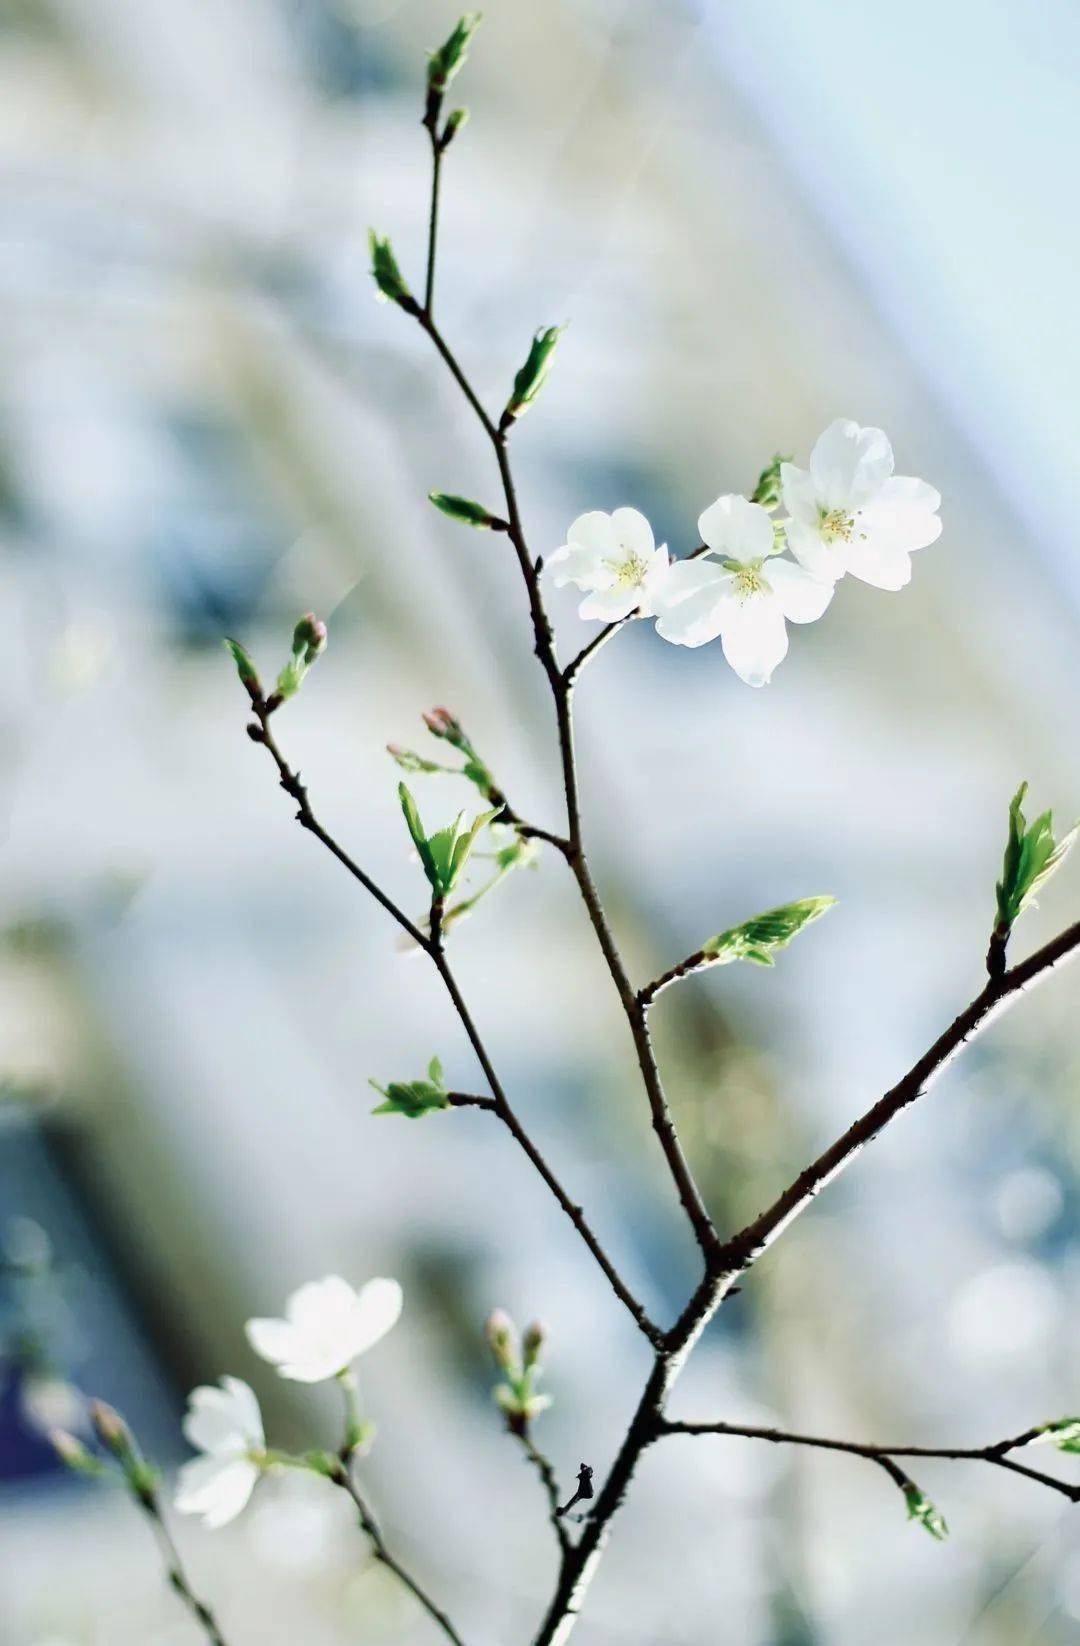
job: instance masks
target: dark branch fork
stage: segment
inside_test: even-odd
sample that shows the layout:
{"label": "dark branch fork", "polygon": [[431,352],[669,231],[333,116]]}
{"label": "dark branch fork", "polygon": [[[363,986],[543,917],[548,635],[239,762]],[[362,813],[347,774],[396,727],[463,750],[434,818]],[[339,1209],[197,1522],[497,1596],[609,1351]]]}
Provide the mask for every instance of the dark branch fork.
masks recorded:
{"label": "dark branch fork", "polygon": [[[591,873],[583,843],[572,710],[575,686],[583,669],[626,621],[607,625],[564,667],[560,667],[540,587],[542,560],[531,556],[523,530],[507,447],[510,423],[490,417],[433,318],[442,140],[434,120],[424,119],[432,143],[432,188],[424,304],[402,303],[430,338],[493,447],[506,504],[505,530],[517,557],[528,600],[535,653],[549,682],[555,710],[567,820],[566,836],[532,827],[505,805],[503,816],[524,835],[545,840],[561,853],[573,874],[627,1021],[660,1147],[702,1255],[704,1273],[678,1320],[665,1332],[651,1321],[605,1253],[580,1208],[572,1203],[511,1107],[447,961],[437,921],[430,936],[423,933],[318,823],[299,777],[285,762],[269,729],[267,704],[255,697],[251,737],[266,746],[277,765],[281,785],[298,805],[297,821],[319,839],[427,955],[438,971],[490,1087],[490,1097],[451,1093],[453,1106],[488,1108],[505,1124],[573,1223],[618,1297],[654,1348],[653,1364],[624,1439],[576,1540],[554,1519],[561,1553],[556,1587],[533,1646],[562,1646],[573,1626],[640,1457],[656,1440],[676,1434],[735,1435],[851,1453],[875,1462],[900,1486],[910,1484],[895,1458],[916,1456],[980,1460],[1024,1476],[1078,1501],[1080,1491],[1017,1461],[1010,1454],[1033,1440],[1035,1431],[982,1449],[883,1447],[717,1423],[670,1422],[664,1414],[668,1396],[698,1339],[738,1280],[816,1197],[901,1111],[922,1096],[962,1048],[1027,989],[1073,956],[1080,944],[1080,921],[1012,970],[1000,970],[904,1077],[811,1164],[761,1215],[726,1242],[717,1235],[677,1136],[649,1035],[648,1010],[659,991],[693,969],[694,956],[638,992],[631,983]],[[531,1455],[553,1509],[558,1504],[546,1459]],[[429,1614],[456,1640],[443,1615],[421,1595]]]}

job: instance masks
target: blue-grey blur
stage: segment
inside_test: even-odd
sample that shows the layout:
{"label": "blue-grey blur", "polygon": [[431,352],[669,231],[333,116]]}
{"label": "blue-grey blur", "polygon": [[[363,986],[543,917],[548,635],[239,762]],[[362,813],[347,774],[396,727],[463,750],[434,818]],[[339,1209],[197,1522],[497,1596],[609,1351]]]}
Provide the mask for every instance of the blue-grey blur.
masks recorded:
{"label": "blue-grey blur", "polygon": [[[361,1365],[362,1399],[380,1434],[363,1476],[398,1547],[479,1646],[527,1640],[552,1584],[552,1542],[537,1481],[501,1425],[482,1323],[493,1305],[546,1321],[548,1411],[536,1431],[568,1487],[585,1459],[603,1476],[645,1373],[649,1351],[511,1139],[480,1111],[373,1120],[369,1080],[413,1080],[437,1053],[452,1087],[482,1080],[432,971],[294,821],[265,756],[244,737],[245,701],[220,636],[236,634],[270,674],[302,610],[328,618],[329,650],[275,724],[323,819],[412,914],[425,905],[384,744],[422,745],[421,711],[450,705],[523,815],[562,826],[552,715],[508,541],[438,515],[429,489],[501,505],[489,450],[416,324],[373,297],[366,230],[389,233],[407,279],[421,285],[428,181],[421,75],[457,8],[427,0],[10,0],[0,7],[0,1074],[5,1092],[0,1135],[0,1646],[197,1646],[198,1632],[166,1587],[150,1532],[124,1496],[67,1477],[41,1432],[81,1421],[78,1390],[119,1405],[169,1472],[187,1455],[178,1427],[187,1388],[228,1371],[252,1381],[281,1445],[335,1444],[335,1391],[282,1383],[251,1353],[241,1327],[308,1278],[396,1274],[407,1293],[402,1323]],[[761,692],[743,686],[714,645],[692,653],[631,626],[593,664],[577,698],[587,838],[617,932],[640,982],[760,908],[822,892],[841,901],[768,970],[734,966],[682,984],[656,1005],[656,1037],[689,1155],[721,1227],[742,1222],[902,1072],[979,987],[1010,798],[1022,777],[1065,826],[1080,812],[1076,724],[1080,615],[1075,176],[1080,12],[1069,0],[492,0],[454,95],[473,116],[447,156],[437,309],[487,403],[498,409],[537,327],[568,322],[548,385],[513,437],[523,511],[534,550],[552,550],[583,509],[636,505],[677,553],[694,546],[699,511],[844,415],[889,432],[900,470],[940,487],[944,530],[898,595],[847,580]],[[1018,1005],[780,1241],[717,1321],[679,1387],[674,1412],[901,1443],[978,1445],[1078,1409],[1080,976],[1064,974]],[[952,1529],[941,1546],[905,1520],[901,1494],[869,1463],[741,1441],[672,1440],[648,1454],[575,1638],[583,1646],[1068,1646],[1080,1629],[1080,1511],[1040,1487],[974,1463],[928,1463],[917,1475]],[[451,934],[456,966],[513,1099],[651,1311],[669,1320],[697,1276],[695,1253],[655,1146],[624,1023],[564,865],[547,852]],[[226,1531],[175,1525],[194,1583],[213,1603],[231,1646],[426,1646],[432,1624],[368,1557],[345,1500],[314,1476],[268,1481]],[[1076,918],[1080,872],[1069,862],[1015,934],[1019,953]],[[414,779],[426,820],[474,798],[450,779]],[[569,589],[550,602],[565,653],[588,638]]]}

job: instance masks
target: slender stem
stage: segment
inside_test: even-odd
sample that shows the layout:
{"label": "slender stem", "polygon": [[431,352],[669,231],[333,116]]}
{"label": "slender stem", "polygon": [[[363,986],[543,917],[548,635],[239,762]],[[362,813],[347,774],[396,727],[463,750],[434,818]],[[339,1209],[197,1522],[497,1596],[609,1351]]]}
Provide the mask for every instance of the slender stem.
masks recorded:
{"label": "slender stem", "polygon": [[564,1561],[573,1544],[564,1523],[558,1512],[561,1494],[554,1468],[550,1461],[536,1446],[532,1439],[529,1428],[527,1424],[519,1428],[511,1426],[511,1432],[520,1443],[527,1459],[539,1475],[548,1503],[549,1517],[560,1552],[560,1559]]}
{"label": "slender stem", "polygon": [[1080,1501],[1080,1488],[1011,1459],[1008,1454],[1026,1446],[1041,1434],[1041,1429],[1034,1428],[1010,1439],[972,1448],[869,1444],[789,1432],[774,1428],[723,1423],[701,1423],[664,1420],[659,1431],[664,1435],[707,1435],[740,1437],[851,1454],[877,1462],[900,1458],[920,1458],[980,1461],[1018,1473],[1062,1494],[1074,1502]]}
{"label": "slender stem", "polygon": [[420,930],[317,821],[304,786],[284,757],[269,727],[270,712],[262,699],[252,699],[256,723],[248,729],[254,740],[267,748],[278,770],[280,785],[298,805],[297,821],[325,846],[396,921],[435,965],[492,1092],[490,1101],[460,1093],[450,1099],[453,1105],[490,1108],[502,1121],[553,1194],[594,1257],[612,1289],[646,1337],[654,1343],[660,1338],[659,1330],[624,1281],[592,1229],[581,1206],[574,1203],[513,1109],[447,960],[437,924],[430,937]]}
{"label": "slender stem", "polygon": [[162,1554],[169,1583],[194,1620],[200,1625],[211,1646],[226,1646],[225,1638],[210,1608],[199,1598],[190,1585],[176,1543],[166,1522],[157,1494],[149,1490],[139,1492],[136,1499],[148,1519]]}
{"label": "slender stem", "polygon": [[723,1247],[718,1260],[744,1269],[749,1267],[810,1204],[900,1112],[923,1096],[960,1051],[1021,995],[1074,956],[1080,945],[1080,921],[987,986],[923,1055],[908,1073],[795,1179],[776,1201]]}
{"label": "slender stem", "polygon": [[424,307],[425,314],[430,317],[433,309],[439,206],[439,197],[443,147],[433,127],[429,128],[432,147],[432,181],[429,217],[427,262]]}
{"label": "slender stem", "polygon": [[375,1558],[397,1577],[404,1587],[410,1591],[427,1614],[454,1646],[464,1646],[462,1638],[447,1615],[390,1550],[375,1515],[358,1485],[350,1468],[344,1462],[333,1478],[335,1484],[345,1490],[356,1506],[361,1527],[371,1542]]}
{"label": "slender stem", "polygon": [[[567,816],[567,847],[560,846],[575,878],[629,1026],[650,1107],[653,1127],[701,1252],[712,1262],[720,1242],[677,1136],[648,1032],[646,1020],[624,965],[591,874],[583,843],[572,709],[574,684],[581,661],[566,674],[559,666],[554,638],[540,588],[542,561],[531,556],[524,533],[507,444],[508,431],[492,421],[434,321],[428,308],[416,316],[450,371],[493,446],[506,503],[508,535],[513,546],[526,589],[534,638],[534,651],[546,675],[554,701]],[[436,209],[437,168],[433,165],[432,210]]]}

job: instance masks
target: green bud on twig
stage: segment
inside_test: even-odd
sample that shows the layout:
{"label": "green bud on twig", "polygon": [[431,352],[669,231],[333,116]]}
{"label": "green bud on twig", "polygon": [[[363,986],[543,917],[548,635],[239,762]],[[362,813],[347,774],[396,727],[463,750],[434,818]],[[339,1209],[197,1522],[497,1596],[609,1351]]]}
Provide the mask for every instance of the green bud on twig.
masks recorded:
{"label": "green bud on twig", "polygon": [[788,945],[799,932],[834,906],[837,899],[827,895],[808,898],[782,906],[755,917],[708,940],[701,948],[701,964],[725,964],[741,960],[764,966],[774,966],[773,954]]}
{"label": "green bud on twig", "polygon": [[468,108],[461,107],[452,111],[448,117],[443,130],[441,141],[441,145],[443,149],[447,148],[461,130],[467,123],[470,117]]}
{"label": "green bud on twig", "polygon": [[496,1308],[490,1314],[485,1324],[485,1335],[496,1363],[505,1373],[520,1371],[520,1361],[517,1329],[512,1319],[504,1309]]}
{"label": "green bud on twig", "polygon": [[399,785],[399,798],[410,833],[435,897],[444,898],[452,891],[464,870],[480,833],[497,815],[500,808],[493,808],[476,816],[470,824],[466,824],[464,812],[460,813],[451,825],[430,836],[426,836],[415,800],[405,784]]}
{"label": "green bud on twig", "polygon": [[524,1365],[527,1369],[536,1366],[546,1340],[545,1328],[541,1322],[537,1321],[532,1323],[525,1329],[522,1339],[522,1348]]}
{"label": "green bud on twig", "polygon": [[445,494],[433,491],[428,494],[430,502],[443,513],[449,517],[479,529],[502,531],[507,529],[506,522],[491,513],[481,505],[471,500],[451,494]]}
{"label": "green bud on twig", "polygon": [[500,421],[500,429],[504,430],[527,410],[539,393],[550,371],[556,346],[564,327],[550,327],[539,331],[535,335],[525,363],[516,375],[512,393]]}
{"label": "green bud on twig", "polygon": [[262,695],[261,683],[252,659],[244,647],[234,639],[226,637],[223,644],[234,660],[239,678],[253,701],[258,701]]}
{"label": "green bud on twig", "polygon": [[369,1084],[384,1098],[384,1102],[372,1110],[373,1114],[401,1114],[411,1119],[420,1118],[429,1113],[449,1108],[449,1094],[444,1083],[441,1062],[436,1056],[429,1063],[427,1080],[419,1080],[407,1083],[391,1083],[385,1088],[372,1079]]}
{"label": "green bud on twig", "polygon": [[371,255],[371,273],[377,287],[377,300],[382,301],[393,301],[409,313],[414,315],[419,313],[419,307],[402,275],[395,258],[389,238],[380,236],[372,228],[369,232],[369,243]]}
{"label": "green bud on twig", "polygon": [[749,500],[768,509],[776,508],[782,496],[780,469],[782,464],[793,461],[790,455],[777,453],[769,464],[761,473]]}
{"label": "green bud on twig", "polygon": [[451,772],[456,769],[426,759],[416,752],[394,744],[387,744],[387,751],[400,769],[413,774],[433,774],[443,772]]}
{"label": "green bud on twig", "polygon": [[1079,825],[1075,825],[1057,842],[1054,837],[1052,813],[1048,810],[1028,825],[1022,807],[1028,784],[1023,782],[1010,803],[1008,833],[1001,878],[996,887],[997,916],[986,960],[988,973],[993,980],[1005,972],[1007,946],[1013,925],[1025,909],[1035,906],[1036,894],[1065,859],[1075,840]]}
{"label": "green bud on twig", "polygon": [[440,94],[444,92],[466,61],[468,45],[472,36],[482,19],[482,13],[469,11],[462,16],[443,45],[428,54],[427,82],[429,90]]}
{"label": "green bud on twig", "polygon": [[907,1482],[903,1488],[904,1495],[908,1510],[908,1518],[921,1524],[930,1535],[940,1541],[946,1540],[948,1533],[948,1527],[942,1515],[935,1506],[913,1482]]}
{"label": "green bud on twig", "polygon": [[325,623],[316,619],[313,613],[307,613],[296,624],[293,636],[291,657],[280,673],[269,706],[275,708],[296,694],[312,664],[325,649],[327,642],[327,629]]}

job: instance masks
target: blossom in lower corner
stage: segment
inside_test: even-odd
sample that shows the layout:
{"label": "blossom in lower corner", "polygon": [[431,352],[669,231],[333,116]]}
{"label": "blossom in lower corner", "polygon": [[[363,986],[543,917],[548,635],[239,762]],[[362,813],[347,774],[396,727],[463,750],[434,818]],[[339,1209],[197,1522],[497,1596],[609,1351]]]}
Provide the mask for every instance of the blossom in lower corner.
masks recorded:
{"label": "blossom in lower corner", "polygon": [[831,581],[818,579],[802,566],[773,554],[775,538],[772,519],[764,508],[738,495],[724,495],[701,514],[698,526],[708,555],[675,562],[668,571],[655,601],[658,635],[671,642],[695,648],[720,636],[725,659],[749,686],[765,685],[788,650],[786,621],[812,622],[823,614],[834,590]]}
{"label": "blossom in lower corner", "polygon": [[346,1371],[355,1359],[381,1339],[395,1325],[402,1308],[402,1290],[397,1280],[375,1277],[357,1290],[341,1277],[331,1276],[303,1285],[287,1299],[284,1319],[249,1319],[245,1333],[257,1354],[276,1366],[281,1377],[307,1383],[329,1380]]}
{"label": "blossom in lower corner", "polygon": [[233,1519],[247,1504],[261,1471],[266,1439],[257,1397],[247,1384],[236,1377],[224,1376],[219,1387],[201,1386],[192,1391],[182,1427],[185,1437],[201,1455],[180,1467],[175,1503],[178,1512],[201,1515],[206,1526],[217,1529]]}
{"label": "blossom in lower corner", "polygon": [[622,620],[636,613],[645,616],[652,614],[654,596],[668,570],[669,558],[666,546],[656,546],[651,526],[645,517],[634,508],[622,507],[609,514],[595,510],[579,516],[568,529],[566,544],[554,551],[547,561],[557,588],[571,583],[587,593],[579,608],[579,617],[607,622]]}
{"label": "blossom in lower corner", "polygon": [[837,419],[821,434],[812,451],[809,471],[784,462],[780,468],[783,503],[790,517],[785,523],[788,545],[798,561],[818,577],[835,582],[847,572],[876,587],[895,591],[905,586],[911,578],[911,552],[934,543],[943,528],[937,512],[942,498],[935,488],[917,478],[893,475],[894,459],[891,444],[881,429],[861,427],[849,419]]}

